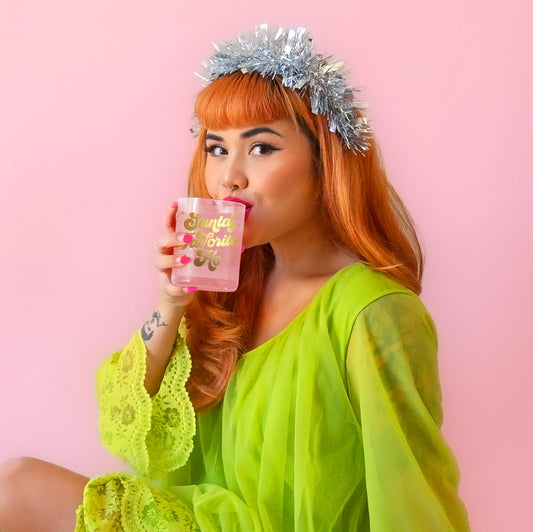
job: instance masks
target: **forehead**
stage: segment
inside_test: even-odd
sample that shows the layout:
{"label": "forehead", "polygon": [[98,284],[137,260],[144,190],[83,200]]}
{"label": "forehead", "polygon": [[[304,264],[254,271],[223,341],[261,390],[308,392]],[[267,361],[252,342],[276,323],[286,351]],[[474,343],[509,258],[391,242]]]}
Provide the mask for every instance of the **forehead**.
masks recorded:
{"label": "forehead", "polygon": [[246,139],[260,135],[270,135],[283,138],[294,134],[298,134],[298,130],[291,120],[287,119],[274,120],[276,121],[254,123],[239,127],[231,127],[215,129],[216,128],[206,129],[206,138],[217,136],[221,137],[228,136]]}

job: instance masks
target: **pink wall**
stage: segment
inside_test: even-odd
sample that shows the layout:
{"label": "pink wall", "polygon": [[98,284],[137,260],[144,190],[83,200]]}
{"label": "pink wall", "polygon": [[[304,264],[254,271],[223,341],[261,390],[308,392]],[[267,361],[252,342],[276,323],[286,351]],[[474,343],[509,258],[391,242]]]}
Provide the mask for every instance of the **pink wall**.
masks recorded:
{"label": "pink wall", "polygon": [[274,24],[307,26],[314,34],[320,48],[344,57],[352,68],[354,81],[364,81],[373,122],[382,146],[390,176],[417,221],[428,258],[423,298],[440,326],[440,360],[446,418],[444,429],[462,469],[461,492],[468,506],[474,531],[526,530],[530,512],[533,443],[531,385],[533,366],[525,333],[531,330],[532,196],[532,31],[533,9],[519,0],[423,0],[308,3],[301,0],[270,0],[267,15],[263,5],[237,0],[223,2],[205,1],[197,9],[183,7],[179,1],[138,2],[96,0],[92,2],[18,0],[0,5],[0,210],[2,294],[1,314],[3,351],[0,378],[0,459],[27,453],[94,475],[119,466],[98,443],[93,377],[100,359],[121,346],[150,313],[156,293],[152,264],[153,246],[168,204],[185,190],[185,178],[193,142],[188,133],[192,100],[200,85],[193,73],[211,50],[209,43],[266,20]]}

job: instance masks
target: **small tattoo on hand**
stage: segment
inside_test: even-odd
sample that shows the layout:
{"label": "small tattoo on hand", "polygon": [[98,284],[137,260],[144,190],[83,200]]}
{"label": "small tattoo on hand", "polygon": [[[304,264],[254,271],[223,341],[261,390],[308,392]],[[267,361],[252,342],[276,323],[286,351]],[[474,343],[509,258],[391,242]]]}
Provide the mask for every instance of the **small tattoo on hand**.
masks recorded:
{"label": "small tattoo on hand", "polygon": [[146,341],[150,340],[153,336],[156,328],[168,325],[163,320],[159,311],[154,311],[150,320],[146,321],[143,325],[141,329],[141,335],[143,340]]}

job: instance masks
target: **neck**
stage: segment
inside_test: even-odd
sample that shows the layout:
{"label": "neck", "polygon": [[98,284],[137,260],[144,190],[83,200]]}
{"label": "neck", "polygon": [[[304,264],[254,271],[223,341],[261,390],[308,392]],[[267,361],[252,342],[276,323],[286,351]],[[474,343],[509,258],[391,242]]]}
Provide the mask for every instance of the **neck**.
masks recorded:
{"label": "neck", "polygon": [[311,224],[303,231],[299,231],[297,235],[289,235],[282,239],[270,243],[275,254],[275,264],[270,278],[290,280],[291,279],[303,279],[317,277],[331,276],[342,268],[357,261],[357,256],[339,247],[333,240],[322,223]]}

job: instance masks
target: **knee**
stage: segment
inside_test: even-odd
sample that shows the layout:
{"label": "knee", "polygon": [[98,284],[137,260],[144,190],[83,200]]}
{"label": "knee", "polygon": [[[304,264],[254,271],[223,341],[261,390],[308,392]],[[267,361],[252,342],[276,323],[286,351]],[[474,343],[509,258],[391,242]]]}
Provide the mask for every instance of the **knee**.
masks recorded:
{"label": "knee", "polygon": [[24,490],[24,481],[28,474],[37,464],[38,460],[27,457],[19,457],[10,459],[0,464],[0,523],[2,522],[2,518],[16,507],[17,507]]}
{"label": "knee", "polygon": [[[12,458],[0,464],[0,486],[4,488],[16,482],[23,475],[34,467],[39,461],[36,459],[28,457],[18,457],[16,458]],[[0,493],[2,493],[2,489]]]}
{"label": "knee", "polygon": [[74,526],[76,508],[80,503],[87,478],[50,463],[37,459],[24,457],[9,460],[0,465],[0,530],[6,532],[10,530],[28,531],[41,530],[53,531],[62,530],[72,530]]}

